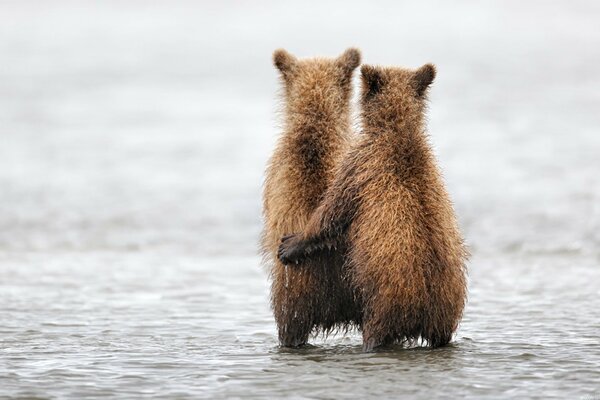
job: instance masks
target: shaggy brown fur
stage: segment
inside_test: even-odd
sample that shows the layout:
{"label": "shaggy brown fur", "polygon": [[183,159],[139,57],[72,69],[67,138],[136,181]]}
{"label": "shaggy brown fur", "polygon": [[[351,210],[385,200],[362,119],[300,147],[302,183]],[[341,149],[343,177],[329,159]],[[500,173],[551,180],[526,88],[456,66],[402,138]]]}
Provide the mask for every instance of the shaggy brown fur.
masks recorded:
{"label": "shaggy brown fur", "polygon": [[435,67],[428,64],[415,71],[398,68],[362,66],[362,109],[363,133],[344,160],[324,198],[302,233],[283,238],[278,257],[285,263],[294,263],[307,257],[323,253],[322,248],[347,243],[349,267],[353,286],[360,294],[363,310],[362,324],[364,349],[368,351],[378,346],[398,342],[416,342],[420,338],[434,348],[448,343],[461,318],[466,298],[465,260],[467,256],[449,197],[446,192],[425,132],[424,119],[427,89],[435,77]]}
{"label": "shaggy brown fur", "polygon": [[288,268],[279,262],[276,257],[281,235],[302,230],[321,200],[324,193],[333,176],[333,170],[347,150],[350,142],[350,103],[352,91],[352,74],[360,63],[360,53],[355,49],[349,49],[337,59],[315,59],[299,60],[283,50],[276,50],[273,56],[275,66],[280,70],[285,94],[285,127],[267,169],[264,190],[264,227],[262,239],[262,252],[271,274],[271,302],[278,328],[280,344],[295,347],[306,343],[312,331],[328,332],[337,327],[348,328],[360,314],[356,312],[349,281],[344,279],[343,260],[339,254],[322,254],[295,268]]}

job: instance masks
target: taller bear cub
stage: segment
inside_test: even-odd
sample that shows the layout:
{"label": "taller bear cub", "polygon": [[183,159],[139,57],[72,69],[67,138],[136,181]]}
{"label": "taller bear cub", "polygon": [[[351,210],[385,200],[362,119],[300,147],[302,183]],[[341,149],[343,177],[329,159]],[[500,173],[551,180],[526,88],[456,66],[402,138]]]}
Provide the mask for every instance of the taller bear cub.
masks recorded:
{"label": "taller bear cub", "polygon": [[294,347],[306,343],[312,330],[328,332],[336,327],[347,328],[361,315],[356,309],[349,282],[343,269],[343,258],[338,254],[325,254],[312,258],[296,268],[287,268],[277,260],[276,254],[282,234],[303,230],[308,219],[318,205],[333,177],[335,168],[347,150],[351,138],[350,109],[353,72],[360,63],[360,53],[355,49],[349,49],[336,59],[324,59],[320,58],[299,60],[282,49],[274,52],[273,60],[281,75],[284,92],[284,130],[268,165],[264,187],[263,202],[264,228],[262,238],[262,251],[271,275],[271,301],[281,345]]}
{"label": "taller bear cub", "polygon": [[426,135],[424,119],[427,89],[436,75],[435,66],[428,64],[415,71],[400,68],[362,67],[362,93],[361,98],[363,133],[342,163],[322,202],[301,232],[284,238],[278,254],[283,263],[293,263],[322,254],[325,247],[346,245],[350,277],[363,308],[362,323],[364,349],[368,351],[378,346],[399,342],[416,342],[420,338],[434,348],[448,343],[461,318],[466,299],[466,251],[459,231],[450,199],[445,189]]}

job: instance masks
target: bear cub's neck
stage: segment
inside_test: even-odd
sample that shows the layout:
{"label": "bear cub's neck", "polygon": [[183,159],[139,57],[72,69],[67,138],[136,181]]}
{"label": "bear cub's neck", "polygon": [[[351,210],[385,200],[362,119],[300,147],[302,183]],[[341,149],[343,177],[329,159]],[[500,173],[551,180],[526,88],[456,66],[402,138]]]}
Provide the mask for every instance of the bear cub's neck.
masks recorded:
{"label": "bear cub's neck", "polygon": [[306,110],[288,111],[287,116],[287,127],[290,134],[298,139],[318,139],[325,140],[324,136],[329,133],[336,134],[342,131],[347,131],[350,126],[350,117],[348,109],[335,110],[337,112],[325,112],[321,110],[308,109]]}
{"label": "bear cub's neck", "polygon": [[371,141],[384,147],[394,154],[401,155],[428,155],[430,150],[424,128],[424,119],[423,115],[410,116],[390,118],[384,115],[379,115],[375,112],[367,115],[363,115],[363,131]]}

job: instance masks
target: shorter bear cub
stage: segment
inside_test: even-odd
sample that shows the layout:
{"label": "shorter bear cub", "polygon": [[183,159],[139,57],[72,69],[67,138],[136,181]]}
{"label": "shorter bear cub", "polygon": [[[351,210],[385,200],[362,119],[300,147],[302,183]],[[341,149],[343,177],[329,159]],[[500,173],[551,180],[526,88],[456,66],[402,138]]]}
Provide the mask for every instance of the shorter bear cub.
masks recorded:
{"label": "shorter bear cub", "polygon": [[387,68],[364,65],[362,69],[362,90],[361,99],[363,132],[343,161],[323,200],[301,232],[283,238],[277,255],[283,263],[290,264],[322,254],[325,248],[342,246],[347,249],[346,255],[352,285],[362,307],[363,348],[367,351],[379,346],[394,343],[414,343],[421,339],[433,348],[449,342],[461,318],[466,298],[466,263],[467,252],[459,231],[451,202],[445,189],[426,135],[424,118],[427,90],[436,75],[434,65],[427,64],[415,71],[401,68]]}

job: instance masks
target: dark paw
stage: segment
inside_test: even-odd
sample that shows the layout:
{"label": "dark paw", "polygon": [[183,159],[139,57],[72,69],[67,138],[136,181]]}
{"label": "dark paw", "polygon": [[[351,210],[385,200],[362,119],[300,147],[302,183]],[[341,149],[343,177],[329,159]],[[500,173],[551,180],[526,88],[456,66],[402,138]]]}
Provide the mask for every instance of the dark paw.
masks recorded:
{"label": "dark paw", "polygon": [[277,255],[279,260],[285,265],[294,264],[298,264],[304,256],[304,246],[302,241],[299,235],[287,235],[282,238],[278,251]]}

